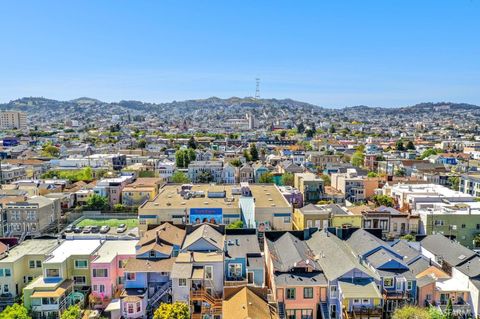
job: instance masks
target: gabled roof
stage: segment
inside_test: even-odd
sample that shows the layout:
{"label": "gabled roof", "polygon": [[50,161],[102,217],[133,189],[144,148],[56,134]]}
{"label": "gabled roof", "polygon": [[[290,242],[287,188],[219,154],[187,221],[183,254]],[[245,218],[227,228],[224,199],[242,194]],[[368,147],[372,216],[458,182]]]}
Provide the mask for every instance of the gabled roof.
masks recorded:
{"label": "gabled roof", "polygon": [[421,246],[425,249],[437,256],[441,256],[443,259],[445,261],[452,266],[458,266],[466,262],[475,256],[477,256],[475,252],[454,241],[453,241],[442,235],[438,234],[426,236],[421,242]]}
{"label": "gabled roof", "polygon": [[356,254],[364,258],[381,248],[391,251],[392,255],[398,258],[402,258],[397,253],[393,251],[389,245],[385,242],[367,231],[363,229],[359,229],[353,233],[347,241],[348,244],[353,250]]}
{"label": "gabled roof", "polygon": [[156,241],[165,243],[165,244],[181,246],[183,242],[185,237],[186,231],[169,223],[165,223],[153,229],[146,232],[139,241],[137,245],[141,246],[150,245]]}
{"label": "gabled roof", "polygon": [[223,235],[213,227],[207,224],[203,224],[197,228],[191,233],[186,236],[183,246],[183,249],[188,249],[189,245],[190,246],[196,242],[201,239],[205,240],[209,243],[214,246],[219,250],[223,250],[224,246],[224,242]]}
{"label": "gabled roof", "polygon": [[400,270],[404,271],[408,270],[408,266],[404,264],[402,260],[398,258],[385,249],[381,248],[374,253],[370,255],[366,258],[368,263],[377,269],[384,270]]}
{"label": "gabled roof", "polygon": [[374,278],[379,278],[376,274],[368,268],[362,265],[354,254],[352,250],[346,243],[334,235],[324,231],[319,231],[314,233],[307,243],[310,248],[315,255],[315,259],[320,265],[328,280],[334,280],[344,275],[350,271],[357,269]]}
{"label": "gabled roof", "polygon": [[417,257],[421,256],[421,252],[410,245],[407,241],[403,240],[399,240],[391,244],[392,249],[398,254],[402,256],[403,256],[403,260],[408,264],[414,261]]}
{"label": "gabled roof", "polygon": [[223,318],[230,318],[245,319],[249,318],[270,319],[278,318],[265,299],[261,297],[248,287],[243,287],[237,292],[230,296],[227,296],[223,302]]}
{"label": "gabled roof", "polygon": [[306,243],[306,242],[299,239],[287,231],[281,237],[274,241],[267,240],[267,243],[275,271],[282,272],[288,272],[294,268],[299,267],[311,267],[316,270],[321,270],[321,269],[318,263],[314,261],[314,255]]}

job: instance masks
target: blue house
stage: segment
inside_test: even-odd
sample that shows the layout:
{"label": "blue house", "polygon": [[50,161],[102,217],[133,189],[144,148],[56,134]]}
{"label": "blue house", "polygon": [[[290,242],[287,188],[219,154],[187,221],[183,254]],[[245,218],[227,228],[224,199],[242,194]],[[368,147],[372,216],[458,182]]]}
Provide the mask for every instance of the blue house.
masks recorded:
{"label": "blue house", "polygon": [[225,255],[224,260],[225,268],[225,285],[230,286],[243,284],[247,284],[261,287],[265,284],[264,272],[265,274],[264,263],[264,259],[261,253],[259,245],[258,238],[254,229],[249,229],[247,230],[227,230],[227,234],[225,236]]}
{"label": "blue house", "polygon": [[392,313],[396,308],[404,306],[406,304],[413,304],[416,300],[416,279],[408,266],[407,259],[400,251],[396,251],[393,247],[377,237],[363,229],[359,229],[353,233],[347,242],[361,261],[364,264],[374,270],[381,280],[380,286],[382,294],[386,297],[384,309],[386,314]]}

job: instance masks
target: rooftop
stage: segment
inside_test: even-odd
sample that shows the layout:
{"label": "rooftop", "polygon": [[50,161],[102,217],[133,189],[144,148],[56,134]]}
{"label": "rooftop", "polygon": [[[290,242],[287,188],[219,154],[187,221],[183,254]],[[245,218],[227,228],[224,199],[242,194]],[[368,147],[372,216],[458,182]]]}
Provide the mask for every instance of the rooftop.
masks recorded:
{"label": "rooftop", "polygon": [[31,240],[26,240],[20,244],[12,248],[4,259],[1,260],[1,262],[14,262],[19,259],[26,255],[38,255],[47,254],[59,245],[58,244],[56,239],[33,239]]}
{"label": "rooftop", "polygon": [[126,255],[130,255],[135,256],[135,246],[137,242],[136,240],[110,240],[109,241],[105,241],[96,254],[98,257],[91,263],[110,263],[116,256],[121,255],[125,256]]}
{"label": "rooftop", "polygon": [[57,248],[50,253],[50,257],[43,264],[52,263],[62,263],[71,256],[86,255],[91,255],[99,248],[101,244],[101,240],[66,240]]}

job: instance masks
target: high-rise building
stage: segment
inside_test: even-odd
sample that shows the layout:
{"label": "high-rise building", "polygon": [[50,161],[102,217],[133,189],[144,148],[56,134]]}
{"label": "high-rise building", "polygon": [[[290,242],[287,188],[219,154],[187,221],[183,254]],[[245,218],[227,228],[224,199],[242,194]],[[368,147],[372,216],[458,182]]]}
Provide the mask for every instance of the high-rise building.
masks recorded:
{"label": "high-rise building", "polygon": [[22,112],[14,111],[3,111],[5,112],[0,112],[0,129],[4,130],[7,129],[20,129],[22,130],[27,128],[26,118],[26,114]]}

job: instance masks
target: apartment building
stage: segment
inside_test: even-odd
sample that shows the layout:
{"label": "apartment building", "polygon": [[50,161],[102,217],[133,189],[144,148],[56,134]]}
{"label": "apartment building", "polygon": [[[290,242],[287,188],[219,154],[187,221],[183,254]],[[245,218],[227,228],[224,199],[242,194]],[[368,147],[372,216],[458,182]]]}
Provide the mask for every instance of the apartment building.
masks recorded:
{"label": "apartment building", "polygon": [[7,130],[16,129],[23,130],[27,128],[27,117],[26,113],[22,112],[14,111],[3,111],[1,112],[0,113],[0,130]]}
{"label": "apartment building", "polygon": [[9,250],[7,256],[0,260],[0,291],[0,308],[3,308],[14,303],[22,294],[23,288],[35,279],[42,275],[42,264],[50,252],[54,250],[59,244],[56,239],[34,239],[25,241]]}
{"label": "apartment building", "polygon": [[159,188],[161,183],[159,178],[138,178],[136,181],[126,186],[122,190],[122,195],[121,200],[123,205],[128,206],[134,206],[138,207],[147,201],[154,198],[158,193]]}
{"label": "apartment building", "polygon": [[49,227],[55,227],[57,221],[60,217],[61,209],[61,201],[57,198],[49,198],[42,196],[31,196],[24,200],[8,202],[3,204],[3,213],[2,224],[3,233],[10,236],[14,236],[39,235],[47,231]]}
{"label": "apartment building", "polygon": [[57,319],[69,306],[85,300],[90,289],[91,283],[91,261],[94,254],[101,246],[101,240],[66,240],[53,250],[42,263],[42,275],[34,280],[23,289],[23,295],[24,305],[29,311],[34,319],[52,318]]}
{"label": "apartment building", "polygon": [[352,202],[358,202],[366,200],[365,191],[364,178],[360,177],[357,173],[355,169],[347,169],[347,173],[335,173],[331,174],[331,186],[335,189],[345,194],[345,200]]}
{"label": "apartment building", "polygon": [[0,170],[1,172],[1,177],[0,184],[6,184],[19,180],[26,178],[26,172],[25,167],[8,164],[0,164],[1,168]]}
{"label": "apartment building", "polygon": [[94,193],[101,196],[107,197],[110,205],[112,207],[117,204],[121,204],[121,197],[123,188],[132,181],[132,176],[122,176],[120,177],[103,179],[97,182],[96,186],[93,189]]}
{"label": "apartment building", "polygon": [[192,183],[207,183],[211,182],[218,183],[222,183],[222,179],[223,163],[222,161],[194,161],[189,164],[188,169],[188,177]]}
{"label": "apartment building", "polygon": [[316,203],[324,198],[324,192],[325,194],[324,185],[324,180],[311,173],[302,173],[294,175],[294,187],[300,191],[303,195],[303,200],[304,204],[312,203]]}

